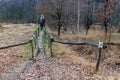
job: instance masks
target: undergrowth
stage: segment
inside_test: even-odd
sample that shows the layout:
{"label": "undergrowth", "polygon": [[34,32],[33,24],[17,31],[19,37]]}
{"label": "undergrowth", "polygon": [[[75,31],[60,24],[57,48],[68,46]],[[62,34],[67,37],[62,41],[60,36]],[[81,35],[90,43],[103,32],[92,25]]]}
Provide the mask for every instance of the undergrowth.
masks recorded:
{"label": "undergrowth", "polygon": [[30,42],[29,44],[27,44],[26,43],[25,48],[23,52],[21,52],[21,56],[24,58],[30,58],[32,53],[31,52],[31,47],[30,49],[31,45]]}

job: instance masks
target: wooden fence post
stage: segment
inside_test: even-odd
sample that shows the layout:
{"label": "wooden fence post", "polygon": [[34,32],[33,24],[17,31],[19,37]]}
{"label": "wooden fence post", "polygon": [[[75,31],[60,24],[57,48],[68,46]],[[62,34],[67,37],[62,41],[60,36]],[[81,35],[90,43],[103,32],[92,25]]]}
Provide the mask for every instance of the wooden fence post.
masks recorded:
{"label": "wooden fence post", "polygon": [[50,48],[50,37],[48,35],[48,48]]}
{"label": "wooden fence post", "polygon": [[32,60],[34,57],[34,52],[33,43],[33,39],[30,40],[31,45],[32,55]]}
{"label": "wooden fence post", "polygon": [[35,34],[35,49],[36,47],[38,38],[38,34],[36,29]]}
{"label": "wooden fence post", "polygon": [[33,40],[34,44],[35,49],[36,47],[36,43],[37,45],[36,40],[35,34],[36,33],[32,34],[33,39],[34,41]]}
{"label": "wooden fence post", "polygon": [[51,57],[53,57],[52,46],[52,44],[54,39],[50,34],[50,49]]}
{"label": "wooden fence post", "polygon": [[38,36],[37,35],[37,31],[35,31],[35,32],[36,41]]}
{"label": "wooden fence post", "polygon": [[38,29],[38,35],[39,37],[40,30],[38,25],[37,31]]}
{"label": "wooden fence post", "polygon": [[98,71],[100,62],[101,57],[101,53],[103,46],[103,42],[99,40],[98,43],[99,55],[98,53],[97,60],[96,67],[96,71]]}
{"label": "wooden fence post", "polygon": [[96,69],[96,71],[98,71],[100,62],[101,57],[101,53],[102,49],[100,47],[99,49],[99,53],[97,57]]}

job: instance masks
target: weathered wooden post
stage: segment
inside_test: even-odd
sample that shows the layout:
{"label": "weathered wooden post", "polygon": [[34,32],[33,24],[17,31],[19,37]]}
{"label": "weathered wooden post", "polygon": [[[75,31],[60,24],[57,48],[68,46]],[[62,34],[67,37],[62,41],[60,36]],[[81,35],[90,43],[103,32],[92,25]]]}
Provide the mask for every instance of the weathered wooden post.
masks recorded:
{"label": "weathered wooden post", "polygon": [[48,48],[50,48],[50,38],[48,34]]}
{"label": "weathered wooden post", "polygon": [[38,35],[39,37],[40,30],[39,25],[37,29],[38,31]]}
{"label": "weathered wooden post", "polygon": [[53,57],[52,46],[53,40],[54,42],[54,38],[50,35],[50,49],[51,57]]}
{"label": "weathered wooden post", "polygon": [[32,60],[34,57],[34,53],[33,42],[33,36],[30,41],[31,45],[32,55]]}
{"label": "weathered wooden post", "polygon": [[33,43],[34,41],[34,46],[36,49],[36,43],[37,45],[36,40],[35,33],[33,33],[32,36],[34,40]]}
{"label": "weathered wooden post", "polygon": [[46,41],[46,32],[45,28],[43,28],[44,37],[45,43]]}
{"label": "weathered wooden post", "polygon": [[35,30],[35,40],[36,44],[35,42],[35,49],[37,45],[38,35],[37,30]]}
{"label": "weathered wooden post", "polygon": [[38,36],[37,35],[37,30],[35,30],[35,34],[36,38],[36,41]]}
{"label": "weathered wooden post", "polygon": [[97,71],[98,71],[100,62],[101,57],[101,53],[103,46],[103,42],[101,41],[99,41],[98,44],[99,53],[97,57],[96,70]]}

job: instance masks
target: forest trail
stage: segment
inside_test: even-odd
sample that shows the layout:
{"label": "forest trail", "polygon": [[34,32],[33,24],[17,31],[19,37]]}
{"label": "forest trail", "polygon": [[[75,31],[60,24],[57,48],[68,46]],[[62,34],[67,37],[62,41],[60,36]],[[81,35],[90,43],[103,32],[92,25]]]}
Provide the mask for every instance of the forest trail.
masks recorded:
{"label": "forest trail", "polygon": [[20,76],[18,76],[17,80],[51,80],[49,76],[49,72],[47,64],[47,59],[43,52],[42,39],[42,31],[39,35],[38,45],[40,50],[38,52],[38,57],[37,55],[36,59],[32,65],[27,68],[26,69],[23,73],[20,74]]}
{"label": "forest trail", "polygon": [[[74,62],[66,62],[62,60],[54,58],[48,58],[48,57],[44,55],[42,41],[42,33],[40,33],[38,43],[40,50],[36,59],[34,63],[25,69],[24,72],[19,75],[17,79],[14,80],[81,80],[85,79],[85,77],[81,71],[83,70],[83,68],[81,64]],[[62,47],[66,47],[67,46],[62,45]],[[65,48],[66,51],[67,48]]]}

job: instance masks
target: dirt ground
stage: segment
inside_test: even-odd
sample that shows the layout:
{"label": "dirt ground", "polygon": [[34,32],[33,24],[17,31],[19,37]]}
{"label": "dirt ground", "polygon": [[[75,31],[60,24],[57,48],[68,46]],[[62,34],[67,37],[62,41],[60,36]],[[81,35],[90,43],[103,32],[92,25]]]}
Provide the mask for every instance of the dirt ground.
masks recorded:
{"label": "dirt ground", "polygon": [[[7,78],[11,80],[13,78],[9,78],[15,75],[17,75],[18,72],[22,70],[22,67],[24,67],[26,64],[28,60],[28,58],[23,58],[21,55],[22,51],[23,53],[25,49],[25,46],[17,46],[19,47],[14,47],[6,49],[4,49],[0,50],[0,80],[7,80]],[[2,27],[0,31],[0,47],[6,46],[8,45],[20,43],[28,41],[30,39],[34,29],[35,29],[35,24],[4,24],[6,23],[2,24]],[[21,68],[19,68],[20,66]]]}
{"label": "dirt ground", "polygon": [[[97,73],[95,70],[97,57],[98,51],[98,49],[93,47],[83,46],[76,46],[66,45],[55,43],[53,43],[53,53],[54,57],[49,57],[41,55],[38,56],[41,56],[36,59],[38,59],[30,68],[26,70],[19,76],[18,80],[55,80],[120,80],[120,60],[119,62],[120,58],[119,49],[120,47],[113,47],[108,46],[108,48],[104,50],[102,50],[102,55],[101,62],[99,67],[99,71]],[[65,34],[59,37],[60,39],[68,41],[76,39],[79,39],[77,38],[79,37],[75,38],[77,36],[70,35],[70,36],[67,34]],[[49,51],[46,46],[46,48],[45,51],[48,56],[49,52]],[[85,39],[83,35],[83,39],[81,40]],[[89,35],[86,37],[89,38]],[[56,37],[57,38],[58,40],[58,37]],[[53,35],[55,35],[54,33]]]}
{"label": "dirt ground", "polygon": [[[89,55],[90,50],[86,50],[88,49],[89,49],[89,48],[85,46],[85,47],[81,48],[83,49],[84,48],[88,48],[83,50],[82,50],[79,52],[78,52],[71,47],[72,46],[60,44],[56,44],[57,47],[54,48],[54,53],[56,61],[58,61],[57,64],[58,65],[53,66],[58,68],[58,69],[52,67],[51,69],[54,71],[54,70],[58,71],[55,73],[55,75],[60,74],[62,74],[62,77],[59,79],[58,80],[120,80],[120,65],[115,65],[114,59],[120,60],[118,59],[120,59],[119,57],[113,59],[112,56],[107,57],[107,59],[103,59],[102,59],[100,64],[99,71],[97,72],[95,71],[96,63],[96,55],[98,51],[97,50],[93,52],[92,50],[90,54]],[[118,61],[118,62],[119,63],[120,61]],[[93,50],[95,50],[94,48]],[[103,58],[103,56],[101,57]],[[55,61],[53,62],[55,63]],[[54,79],[56,80],[58,79]],[[112,60],[109,60],[110,59]],[[60,72],[61,71],[63,72]]]}
{"label": "dirt ground", "polygon": [[[66,45],[55,43],[53,43],[53,51],[54,57],[48,57],[43,54],[39,54],[35,61],[32,65],[28,65],[28,68],[24,69],[23,70],[24,67],[27,63],[27,59],[25,58],[20,57],[19,54],[26,48],[23,46],[11,48],[4,50],[0,50],[0,80],[45,80],[120,80],[120,50],[119,52],[120,47],[112,46],[108,46],[107,49],[102,50],[102,56],[100,65],[99,70],[97,73],[95,70],[96,61],[97,59],[98,49],[93,47],[83,46],[76,46]],[[23,25],[19,24],[16,26],[23,26],[19,28],[12,24],[13,27],[11,28],[10,25],[7,25],[3,30],[5,29],[9,31],[1,31],[0,35],[1,37],[1,46],[3,46],[14,43],[17,42],[15,43],[26,41],[30,39],[32,31],[35,29],[34,24],[33,26],[32,24],[30,29],[30,24],[27,24]],[[93,33],[94,32],[92,32],[87,35],[87,37],[84,35],[83,34],[75,36],[75,33],[74,35],[64,32],[63,33],[65,34],[59,37],[62,40],[70,41],[73,40],[74,42],[77,41],[85,41],[89,40],[95,42],[97,42],[102,36],[97,33],[97,31]],[[20,71],[21,74],[15,75],[19,76],[17,78],[13,77],[11,73],[17,73]],[[119,42],[119,37],[117,36],[113,36],[115,40]],[[16,67],[20,66],[21,64],[22,69]],[[2,34],[6,35],[6,37],[2,36]],[[12,29],[14,27],[18,29]],[[12,37],[8,37],[9,34]],[[44,51],[46,52],[45,54],[50,52]],[[52,34],[55,36],[56,36],[56,34]],[[97,37],[94,35],[95,33],[97,36]],[[19,35],[15,37],[14,35]],[[14,31],[10,32],[12,31],[11,30],[16,30]],[[7,78],[3,78],[6,77],[7,75]]]}
{"label": "dirt ground", "polygon": [[[97,59],[98,52],[98,48],[85,46],[74,46],[70,45],[56,44],[55,42],[53,52],[55,56],[55,59],[60,60],[62,61],[58,64],[61,64],[65,66],[64,67],[68,67],[64,70],[68,70],[65,72],[60,69],[61,65],[59,65],[59,69],[56,71],[63,71],[62,75],[66,76],[66,79],[59,79],[62,80],[120,80],[120,46],[107,46],[107,48],[102,50],[102,55],[99,70],[98,72],[95,72],[96,63]],[[98,40],[107,41],[104,37],[104,32],[100,30],[90,30],[87,36],[83,32],[78,34],[72,34],[72,32],[70,31],[65,32],[63,31],[60,37],[59,36],[58,38],[56,33],[53,33],[53,37],[54,35],[56,39],[60,38],[58,39],[65,41],[80,42],[87,41],[97,43]],[[118,33],[112,33],[111,40],[113,42],[120,42],[120,34]],[[67,77],[68,76],[70,76],[73,75],[75,75],[71,77]],[[65,65],[63,64],[67,64]],[[63,69],[63,67],[61,68]],[[54,69],[53,70],[54,72]]]}
{"label": "dirt ground", "polygon": [[36,61],[32,66],[27,69],[19,76],[17,80],[120,80],[120,70],[119,66],[114,67],[114,68],[102,62],[101,61],[100,67],[98,72],[95,71],[95,67],[96,61],[91,61],[89,55],[81,55],[70,47],[71,46],[60,44],[54,44],[53,48],[54,57],[49,57],[49,58],[43,55],[44,54],[39,54]]}

